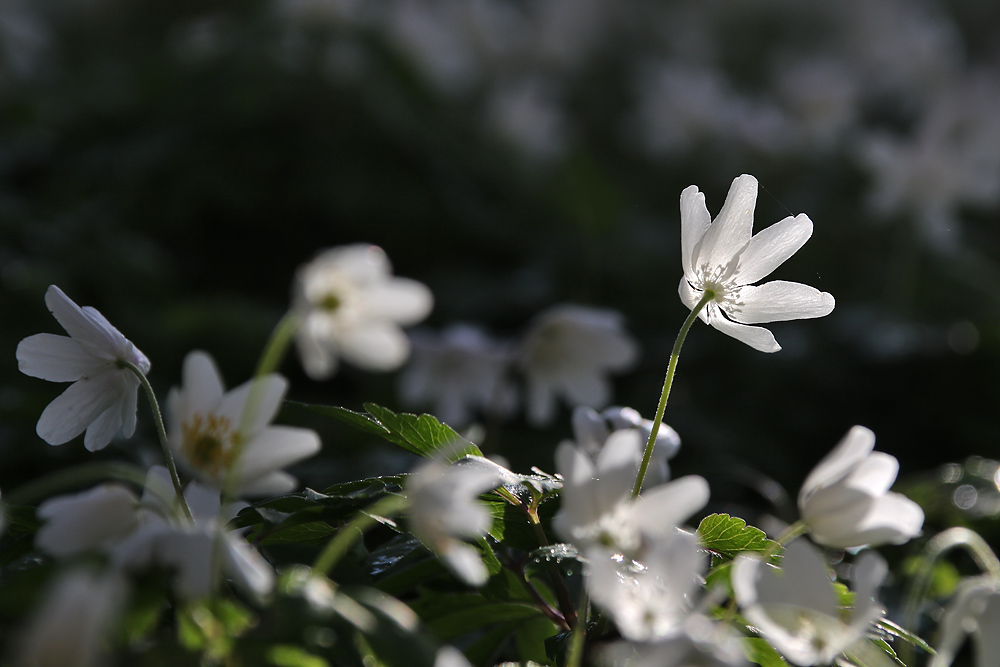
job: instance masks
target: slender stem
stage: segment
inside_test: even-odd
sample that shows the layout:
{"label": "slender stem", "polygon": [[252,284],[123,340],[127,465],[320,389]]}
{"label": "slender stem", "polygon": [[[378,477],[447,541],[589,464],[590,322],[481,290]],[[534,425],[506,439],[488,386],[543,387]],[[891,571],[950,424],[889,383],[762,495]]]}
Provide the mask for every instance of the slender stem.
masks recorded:
{"label": "slender stem", "polygon": [[[569,591],[559,571],[549,570],[554,592],[559,602],[560,608],[566,621],[570,627],[576,627],[578,616],[571,599]],[[530,525],[540,546],[545,547],[550,545],[537,513],[537,507],[526,508]]]}
{"label": "slender stem", "polygon": [[707,289],[697,305],[693,308],[681,327],[672,350],[660,398],[642,460],[632,493],[633,498],[639,495],[653,451],[668,400],[679,357],[680,352],[687,334],[701,310],[715,297],[715,293]]}
{"label": "slender stem", "polygon": [[348,550],[366,531],[377,523],[379,518],[392,516],[403,510],[407,504],[407,499],[401,496],[388,494],[364,510],[360,511],[354,519],[340,529],[335,536],[331,539],[315,561],[312,567],[314,574],[326,576]]}
{"label": "slender stem", "polygon": [[583,657],[587,632],[586,621],[587,609],[589,602],[586,587],[584,587],[581,593],[581,597],[579,607],[581,613],[574,624],[567,653],[566,662],[566,667],[580,667],[583,663]]}
{"label": "slender stem", "polygon": [[183,488],[172,453],[170,449],[161,411],[153,389],[145,375],[141,370],[129,361],[122,359],[118,361],[136,376],[143,387],[150,405],[166,465],[169,471],[176,495],[177,502],[187,519],[194,520],[185,499]]}
{"label": "slender stem", "polygon": [[[242,415],[239,431],[241,436],[245,436],[260,405],[265,385],[262,379],[277,370],[299,325],[300,317],[292,311],[288,311],[275,326],[261,356],[253,378],[251,388]],[[233,458],[223,486],[223,499],[231,499],[236,497],[239,484],[242,449],[247,438],[241,437],[233,441]]]}

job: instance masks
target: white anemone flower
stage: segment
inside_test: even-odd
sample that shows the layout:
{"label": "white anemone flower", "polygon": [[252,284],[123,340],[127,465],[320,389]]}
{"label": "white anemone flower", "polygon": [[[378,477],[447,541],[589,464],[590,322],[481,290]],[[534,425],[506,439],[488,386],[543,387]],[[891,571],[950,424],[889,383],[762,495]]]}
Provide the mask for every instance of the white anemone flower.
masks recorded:
{"label": "white anemone flower", "polygon": [[297,480],[281,469],[320,451],[320,440],[316,433],[310,429],[269,424],[278,413],[288,382],[278,374],[271,374],[246,382],[226,393],[221,376],[210,356],[199,350],[188,354],[184,361],[182,388],[172,388],[167,398],[168,444],[181,464],[202,481],[220,488],[230,485],[229,491],[237,495],[262,495],[286,493],[295,488]]}
{"label": "white anemone flower", "polygon": [[653,542],[643,553],[640,563],[616,554],[614,550],[600,545],[587,549],[586,584],[592,600],[610,615],[624,638],[642,642],[657,641],[677,636],[683,632],[685,622],[692,615],[695,602],[695,591],[701,588],[702,575],[707,567],[706,555],[700,551],[697,535],[676,530],[674,533]]}
{"label": "white anemone flower", "polygon": [[466,427],[479,412],[489,417],[503,418],[509,415],[517,406],[517,391],[510,375],[510,344],[492,339],[481,329],[473,325],[456,324],[438,333],[417,330],[411,334],[412,354],[410,362],[400,375],[398,385],[401,399],[412,407],[433,407],[432,413],[442,421],[454,427]]}
{"label": "white anemone flower", "polygon": [[411,532],[423,543],[442,557],[446,565],[465,582],[474,586],[481,586],[488,578],[488,572],[475,548],[461,540],[474,540],[484,536],[492,525],[492,516],[486,506],[477,499],[478,495],[499,486],[501,480],[495,471],[476,465],[449,465],[437,459],[419,465],[407,479],[405,493],[410,502],[409,517]]}
{"label": "white anemone flower", "polygon": [[182,516],[174,505],[165,503],[174,493],[169,474],[163,466],[155,466],[149,471],[143,496],[139,528],[113,546],[110,552],[112,564],[129,571],[140,572],[157,565],[170,572],[172,588],[180,598],[191,600],[210,596],[217,588],[223,575],[246,594],[259,597],[268,594],[273,588],[275,577],[273,567],[236,532],[227,530],[226,524],[244,504],[221,505],[220,491],[194,481],[188,483],[184,491],[185,501],[192,514],[191,521]]}
{"label": "white anemone flower", "polygon": [[561,395],[570,406],[584,405],[599,409],[609,402],[613,388],[606,374],[628,370],[636,361],[639,350],[637,343],[625,330],[621,314],[614,311],[571,305],[560,305],[549,309],[538,316],[523,339],[518,352],[517,365],[525,373],[527,385],[526,409],[528,421],[536,425],[548,424],[555,417],[556,397]]}
{"label": "white anemone flower", "polygon": [[95,667],[108,664],[104,648],[128,597],[128,586],[120,573],[114,570],[98,573],[85,569],[72,569],[59,574],[49,587],[27,625],[13,637],[12,661],[3,663],[18,667],[58,666],[63,667]]}
{"label": "white anemone flower", "polygon": [[802,520],[808,525],[812,538],[818,543],[834,548],[849,548],[887,543],[902,544],[920,533],[925,515],[919,505],[902,495],[888,490],[896,478],[899,466],[897,459],[889,454],[874,451],[875,437],[873,432],[863,426],[854,426],[834,449],[816,465],[803,484],[798,497],[798,504]]}
{"label": "white anemone flower", "polygon": [[80,493],[59,496],[48,499],[38,506],[37,516],[45,522],[35,535],[35,547],[57,558],[66,558],[94,550],[107,549],[136,530],[140,524],[140,498],[126,486],[115,483],[106,483]]}
{"label": "white anemone flower", "polygon": [[975,667],[1000,667],[1000,585],[990,576],[980,576],[965,579],[959,586],[953,598],[946,608],[939,627],[939,638],[935,647],[936,653],[931,660],[930,667],[950,667],[969,635],[973,637]]}
{"label": "white anemone flower", "polygon": [[654,487],[633,500],[631,496],[644,445],[637,430],[620,430],[612,433],[595,460],[570,442],[561,442],[556,451],[556,469],[564,478],[560,509],[553,520],[553,526],[560,537],[584,550],[592,546],[602,545],[625,555],[636,555],[649,543],[669,536],[692,515],[707,503],[709,496],[708,484],[701,476],[691,475]]}
{"label": "white anemone flower", "polygon": [[45,293],[46,305],[69,336],[43,333],[24,338],[16,349],[19,370],[27,375],[55,382],[74,382],[71,386],[48,405],[41,415],[36,430],[39,436],[51,445],[64,444],[86,430],[84,444],[89,451],[103,449],[119,431],[129,438],[135,431],[139,380],[123,363],[128,362],[145,374],[150,370],[150,361],[94,308],[79,306],[53,284]]}
{"label": "white anemone flower", "polygon": [[886,562],[873,551],[865,551],[853,565],[853,580],[855,591],[855,605],[846,622],[822,554],[805,539],[796,539],[787,546],[780,569],[770,566],[756,554],[739,554],[733,563],[731,578],[735,598],[745,617],[788,661],[801,666],[832,663],[838,656],[860,641],[864,641],[869,627],[884,611],[874,597],[887,571]]}
{"label": "white anemone flower", "polygon": [[[634,429],[640,434],[642,442],[647,442],[650,436],[653,424],[652,420],[643,419],[640,413],[632,408],[616,406],[610,407],[599,413],[592,409],[584,406],[579,406],[573,410],[572,419],[574,438],[577,445],[595,459],[604,446],[613,431],[620,430]],[[676,431],[661,421],[644,482],[644,486],[654,486],[670,480],[670,470],[668,460],[677,455],[682,441]]]}
{"label": "white anemone flower", "polygon": [[685,189],[680,197],[683,277],[679,286],[681,301],[692,310],[708,291],[714,295],[698,315],[704,322],[760,351],[775,352],[781,349],[770,331],[764,327],[749,326],[761,323],[821,317],[831,313],[836,303],[833,296],[801,283],[773,281],[757,286],[752,284],[767,276],[796,252],[812,236],[812,221],[804,214],[788,217],[752,236],[753,217],[757,194],[757,180],[748,174],[734,179],[720,214],[712,221],[703,195],[695,185]]}
{"label": "white anemone flower", "polygon": [[309,376],[318,380],[329,378],[335,374],[340,356],[358,367],[374,371],[389,371],[400,367],[409,356],[409,342],[401,327],[413,325],[427,317],[433,307],[433,296],[426,286],[414,280],[392,276],[389,259],[381,248],[364,243],[327,249],[297,271],[292,308],[301,319],[297,335],[297,343],[304,369]]}

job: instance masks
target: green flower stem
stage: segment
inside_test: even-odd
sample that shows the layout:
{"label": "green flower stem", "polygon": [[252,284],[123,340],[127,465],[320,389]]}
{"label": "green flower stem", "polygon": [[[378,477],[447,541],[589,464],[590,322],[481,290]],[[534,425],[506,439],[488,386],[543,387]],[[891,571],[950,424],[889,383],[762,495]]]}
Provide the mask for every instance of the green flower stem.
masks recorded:
{"label": "green flower stem", "polygon": [[99,463],[90,463],[54,472],[20,486],[4,496],[4,505],[12,506],[23,505],[32,505],[55,494],[84,485],[109,480],[118,480],[132,483],[142,487],[146,479],[146,470],[130,464],[115,462],[101,462]]}
{"label": "green flower stem", "polygon": [[[253,381],[243,412],[239,429],[240,434],[246,433],[254,415],[258,410],[262,395],[264,385],[262,381],[264,377],[277,371],[300,323],[300,317],[292,311],[288,311],[274,328],[261,356],[254,374]],[[242,437],[234,440],[233,445],[234,450],[233,461],[227,474],[223,487],[223,501],[237,497],[235,491],[240,477],[241,454],[246,438]]]}
{"label": "green flower stem", "polygon": [[[906,630],[914,632],[919,604],[925,597],[930,587],[934,564],[950,551],[960,547],[966,550],[980,569],[1000,585],[1000,561],[984,539],[977,533],[965,527],[953,527],[936,534],[926,545],[924,554],[907,594],[902,625]],[[901,646],[901,658],[907,665],[911,664],[912,648],[907,642]]]}
{"label": "green flower stem", "polygon": [[315,575],[328,576],[330,572],[352,545],[370,528],[379,522],[379,518],[389,518],[401,512],[407,506],[408,501],[405,497],[397,495],[386,495],[367,508],[360,511],[354,519],[340,529],[337,533],[327,544],[315,561],[312,568]]}
{"label": "green flower stem", "polygon": [[586,587],[583,587],[579,607],[581,613],[574,624],[566,656],[566,667],[580,667],[583,663],[583,659],[587,630],[585,620],[589,603]]}
{"label": "green flower stem", "polygon": [[[560,608],[567,624],[572,628],[576,627],[578,620],[578,616],[571,599],[569,591],[559,571],[549,570],[554,592],[559,603]],[[533,505],[525,508],[532,530],[540,546],[545,548],[550,545],[537,513],[537,506]]]}
{"label": "green flower stem", "polygon": [[153,389],[147,378],[138,367],[126,360],[122,359],[118,361],[127,368],[137,377],[145,392],[149,401],[166,465],[169,471],[176,495],[177,502],[187,519],[193,521],[193,517],[185,499],[183,488],[172,453],[170,449],[161,411]]}
{"label": "green flower stem", "polygon": [[654,417],[650,434],[632,493],[633,499],[639,495],[664,415],[679,357],[680,352],[687,334],[699,313],[715,297],[715,293],[707,289],[697,305],[693,308],[681,327],[672,350],[658,406]]}

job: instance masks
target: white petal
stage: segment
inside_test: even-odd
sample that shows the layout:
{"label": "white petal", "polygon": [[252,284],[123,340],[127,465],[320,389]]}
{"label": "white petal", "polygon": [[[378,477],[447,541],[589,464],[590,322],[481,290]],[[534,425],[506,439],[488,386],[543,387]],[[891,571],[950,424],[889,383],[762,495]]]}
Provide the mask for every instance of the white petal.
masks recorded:
{"label": "white petal", "polygon": [[757,179],[748,175],[742,175],[734,180],[721,211],[704,235],[692,259],[693,265],[698,266],[706,264],[710,267],[728,266],[745,247],[751,238],[754,210],[757,194]]}
{"label": "white petal", "polygon": [[681,239],[682,268],[686,276],[693,275],[692,257],[695,248],[702,239],[711,224],[711,217],[706,205],[704,194],[700,192],[696,186],[692,185],[683,190],[680,197]]}
{"label": "white petal", "polygon": [[924,520],[924,514],[919,505],[901,494],[889,493],[880,497],[872,504],[869,515],[859,524],[856,539],[847,548],[864,545],[878,545],[887,543],[902,544],[919,534]]}
{"label": "white petal", "polygon": [[296,338],[296,342],[301,362],[306,373],[311,379],[318,381],[328,379],[334,375],[338,368],[338,356],[339,348],[334,340],[327,336],[319,336],[311,334],[308,330],[309,319],[305,321]]}
{"label": "white petal", "polygon": [[[229,391],[223,396],[216,409],[217,414],[227,416],[233,425],[246,437],[253,437],[273,420],[281,406],[282,400],[288,388],[288,380],[277,374],[270,374],[250,380]],[[249,415],[245,414],[248,409],[252,411]]]}
{"label": "white petal", "polygon": [[586,454],[572,443],[564,440],[557,447],[555,454],[556,471],[564,478],[568,486],[578,486],[595,477],[596,470],[592,461]]}
{"label": "white petal", "polygon": [[744,324],[752,324],[822,317],[832,312],[835,306],[834,297],[830,294],[804,284],[784,281],[772,281],[760,286],[746,286],[741,288],[736,297],[740,306],[726,308],[726,312],[735,320]]}
{"label": "white petal", "polygon": [[46,522],[35,536],[35,546],[48,554],[61,558],[73,556],[89,550],[104,546],[132,531],[138,524],[138,508],[139,498],[127,488],[118,484],[104,484],[80,493],[55,497],[45,501],[38,506],[37,515]]}
{"label": "white petal", "polygon": [[477,550],[471,546],[457,541],[451,540],[442,555],[450,568],[467,584],[478,587],[486,583],[488,576],[488,570],[482,562]]}
{"label": "white petal", "polygon": [[735,284],[746,285],[754,283],[768,275],[800,249],[812,235],[813,225],[810,219],[804,213],[793,217],[788,217],[754,235],[740,257],[738,268],[732,279]]}
{"label": "white petal", "polygon": [[55,382],[72,382],[91,372],[97,367],[105,365],[106,361],[87,352],[77,340],[64,336],[42,333],[25,338],[17,345],[16,354],[19,370],[29,376]]}
{"label": "white petal", "polygon": [[120,401],[121,415],[121,427],[122,435],[126,438],[131,437],[134,433],[137,421],[137,412],[138,392],[139,384],[137,379],[133,382],[125,382],[124,393]]}
{"label": "white petal", "polygon": [[242,478],[250,482],[313,455],[319,451],[321,446],[318,434],[310,429],[287,426],[269,426],[263,430],[245,446],[238,467]]}
{"label": "white petal", "polygon": [[608,402],[612,394],[611,383],[601,375],[591,372],[587,369],[573,369],[573,371],[560,378],[560,384],[567,403],[572,406],[604,407]]}
{"label": "white petal", "polygon": [[695,475],[689,475],[656,487],[644,493],[633,505],[631,512],[638,522],[641,529],[651,536],[666,536],[707,504],[710,493],[707,481],[702,477]]}
{"label": "white petal", "polygon": [[183,422],[196,413],[203,413],[214,412],[222,399],[225,390],[221,375],[212,357],[205,352],[197,350],[188,353],[185,358],[182,369],[183,389],[183,405],[178,405],[178,416]]}
{"label": "white petal", "polygon": [[[113,359],[116,355],[116,351],[126,343],[124,336],[93,309],[88,312],[81,308],[56,286],[52,284],[46,292],[45,301],[47,306],[61,326],[88,351],[107,359]],[[93,316],[96,312],[98,317]]]}
{"label": "white petal", "polygon": [[871,430],[861,426],[854,426],[836,446],[815,466],[802,485],[799,496],[800,509],[808,497],[819,488],[828,486],[838,481],[848,474],[850,470],[857,466],[873,451],[875,443],[875,435]]}
{"label": "white petal", "polygon": [[363,369],[375,371],[389,371],[400,367],[406,360],[409,354],[409,340],[398,325],[385,322],[368,322],[343,332],[340,339],[344,359]]}
{"label": "white petal", "polygon": [[124,394],[117,401],[90,423],[86,430],[84,441],[85,448],[89,451],[97,451],[105,447],[122,428],[122,401]]}
{"label": "white petal", "polygon": [[[678,289],[679,295],[683,304],[687,306],[690,311],[694,309],[704,295],[703,291],[692,288],[686,277],[682,277]],[[710,303],[698,313],[698,317],[707,324],[709,323],[709,311],[713,308],[713,304]]]}
{"label": "white petal", "polygon": [[526,404],[526,417],[529,423],[534,426],[543,426],[549,424],[555,416],[556,408],[555,396],[547,378],[538,373],[529,373],[526,378],[527,389]]}
{"label": "white petal", "polygon": [[882,495],[891,487],[897,476],[899,468],[898,460],[891,455],[881,452],[873,452],[843,478],[842,484],[847,487],[864,491],[872,495]]}
{"label": "white petal", "polygon": [[429,288],[417,281],[404,278],[395,278],[389,281],[373,286],[364,293],[367,300],[366,309],[374,316],[391,320],[402,326],[409,326],[426,318],[433,308],[433,296]]}
{"label": "white petal", "polygon": [[257,497],[268,496],[272,497],[292,492],[298,485],[298,480],[293,476],[283,471],[277,471],[258,478],[241,483],[236,493],[243,497]]}
{"label": "white petal", "polygon": [[267,595],[273,589],[275,577],[274,570],[270,564],[255,550],[241,538],[228,532],[221,538],[224,540],[225,566],[227,574],[232,578],[234,584],[244,592],[259,596]]}
{"label": "white petal", "polygon": [[779,351],[781,348],[770,331],[761,327],[754,327],[734,322],[721,315],[711,318],[710,325],[723,333],[737,339],[755,349],[764,352],[771,353]]}
{"label": "white petal", "polygon": [[47,406],[40,417],[36,429],[40,438],[53,445],[63,444],[81,433],[103,412],[118,401],[122,391],[117,372],[109,369],[92,376],[82,378],[74,383]]}

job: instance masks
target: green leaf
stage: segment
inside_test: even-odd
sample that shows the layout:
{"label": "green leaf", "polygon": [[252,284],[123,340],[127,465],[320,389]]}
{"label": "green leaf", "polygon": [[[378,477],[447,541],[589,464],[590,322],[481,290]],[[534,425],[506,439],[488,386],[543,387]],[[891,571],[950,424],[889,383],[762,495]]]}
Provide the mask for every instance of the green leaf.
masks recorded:
{"label": "green leaf", "polygon": [[565,564],[567,569],[576,564],[576,571],[582,570],[580,553],[573,544],[558,543],[536,549],[530,553],[524,567],[525,575],[530,578],[537,576],[542,572],[551,568],[562,566],[567,561],[573,561]]}
{"label": "green leaf", "polygon": [[735,557],[738,553],[747,551],[758,552],[769,552],[778,548],[777,543],[767,539],[765,533],[756,527],[748,526],[744,520],[727,514],[712,514],[702,520],[697,531],[704,548],[723,556],[730,558]]}
{"label": "green leaf", "polygon": [[329,663],[324,659],[309,653],[302,648],[294,645],[274,645],[267,652],[268,661],[272,664],[281,667],[329,667]]}
{"label": "green leaf", "polygon": [[428,414],[416,415],[404,413],[397,413],[373,403],[364,404],[366,413],[355,412],[341,407],[289,402],[288,404],[307,409],[343,422],[370,434],[376,435],[410,452],[426,458],[442,455],[451,462],[468,455],[482,456],[478,447],[464,439],[450,427]]}
{"label": "green leaf", "polygon": [[784,659],[766,640],[760,637],[743,637],[742,644],[743,651],[747,659],[763,667],[790,667]]}
{"label": "green leaf", "polygon": [[850,661],[859,667],[898,667],[902,664],[884,641],[880,643],[890,650],[888,655],[878,642],[870,641],[858,641],[843,653]]}
{"label": "green leaf", "polygon": [[468,604],[427,622],[427,628],[437,637],[444,641],[448,641],[465,634],[496,623],[542,617],[541,613],[534,605],[516,602],[493,602],[480,598],[476,604]]}
{"label": "green leaf", "polygon": [[876,629],[892,637],[899,638],[931,655],[936,654],[936,652],[924,639],[886,618],[882,618],[875,622]]}

